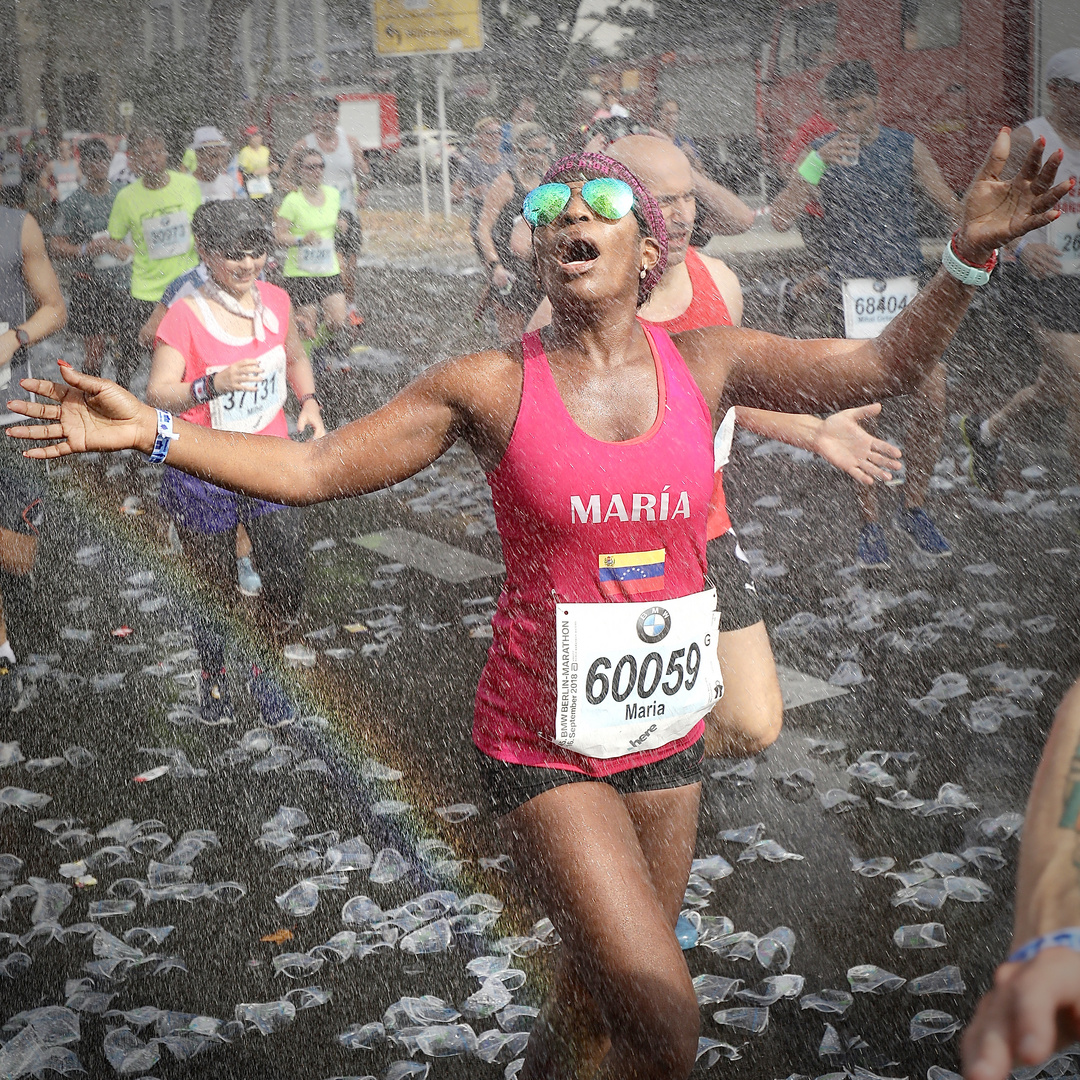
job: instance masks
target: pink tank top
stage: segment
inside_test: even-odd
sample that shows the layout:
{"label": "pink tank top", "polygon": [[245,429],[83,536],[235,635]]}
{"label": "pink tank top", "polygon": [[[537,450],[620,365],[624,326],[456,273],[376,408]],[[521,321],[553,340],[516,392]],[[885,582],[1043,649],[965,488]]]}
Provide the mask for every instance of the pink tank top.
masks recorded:
{"label": "pink tank top", "polygon": [[[588,758],[556,745],[555,603],[636,602],[673,599],[704,589],[706,521],[713,484],[712,425],[708,407],[684,362],[665,331],[643,323],[654,359],[660,405],[650,430],[632,440],[613,443],[590,437],[577,426],[564,407],[537,332],[523,337],[523,393],[511,439],[497,468],[488,474],[508,574],[493,619],[494,638],[476,695],[473,740],[481,751],[504,762],[562,768],[600,777],[666,758],[693,744],[704,730],[701,720],[683,737],[661,747],[614,758]],[[640,579],[622,582],[601,579],[611,575],[600,568],[601,556],[613,553],[654,554],[663,548],[663,560]]]}
{"label": "pink tank top", "polygon": [[[691,303],[681,315],[654,325],[662,326],[668,334],[716,326],[733,326],[729,310],[709,270],[694,247],[687,247],[686,264],[691,281],[692,295]],[[715,474],[714,487],[710,508],[707,533],[710,540],[725,534],[733,527],[726,506],[726,499],[723,483],[723,469],[718,469]]]}

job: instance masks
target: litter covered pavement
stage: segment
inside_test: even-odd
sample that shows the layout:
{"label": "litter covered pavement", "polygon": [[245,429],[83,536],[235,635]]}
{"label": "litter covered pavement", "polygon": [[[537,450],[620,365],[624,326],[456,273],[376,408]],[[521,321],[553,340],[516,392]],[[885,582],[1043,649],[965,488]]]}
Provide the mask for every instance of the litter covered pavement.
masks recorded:
{"label": "litter covered pavement", "polygon": [[[0,1075],[178,1076],[439,1078],[515,1076],[559,943],[554,927],[514,889],[512,866],[479,795],[469,740],[472,689],[484,657],[502,567],[484,477],[467,452],[460,449],[393,491],[308,513],[309,592],[302,631],[283,653],[169,556],[155,529],[156,472],[135,454],[55,469],[35,590],[25,596],[34,651],[20,656],[21,698],[0,734]],[[1054,458],[1023,462],[1002,502],[989,502],[966,479],[958,438],[947,442],[932,485],[935,513],[957,550],[951,559],[929,564],[895,538],[894,570],[880,575],[855,570],[852,531],[835,511],[843,480],[799,453],[743,435],[727,477],[742,544],[757,573],[790,707],[780,741],[757,758],[708,764],[697,854],[677,929],[701,1003],[700,1072],[735,1077],[921,1077],[942,1080],[957,1067],[958,1036],[1006,947],[1025,795],[1054,707],[1076,672],[1075,535],[1067,525],[1077,497]],[[196,709],[198,666],[189,624],[195,610],[213,615],[227,632],[235,717],[209,726]],[[1075,1073],[1077,1064],[1058,1057],[1044,1075]],[[340,378],[359,388],[366,375],[359,369]]]}

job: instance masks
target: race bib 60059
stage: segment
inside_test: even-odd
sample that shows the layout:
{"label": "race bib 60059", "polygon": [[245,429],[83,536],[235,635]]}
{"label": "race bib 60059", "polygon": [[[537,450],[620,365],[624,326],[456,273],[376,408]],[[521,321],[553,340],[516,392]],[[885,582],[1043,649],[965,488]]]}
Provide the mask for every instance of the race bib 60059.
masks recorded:
{"label": "race bib 60059", "polygon": [[559,745],[589,757],[610,758],[664,746],[688,733],[723,694],[723,681],[717,657],[718,617],[715,589],[660,602],[630,603],[557,604],[556,613],[557,702],[553,740]]}

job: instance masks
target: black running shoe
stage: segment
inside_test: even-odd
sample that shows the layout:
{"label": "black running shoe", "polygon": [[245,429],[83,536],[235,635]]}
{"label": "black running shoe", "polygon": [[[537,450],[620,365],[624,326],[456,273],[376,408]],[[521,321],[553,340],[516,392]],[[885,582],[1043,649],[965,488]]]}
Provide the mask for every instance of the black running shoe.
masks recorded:
{"label": "black running shoe", "polygon": [[981,432],[982,418],[975,414],[960,417],[960,431],[964,442],[970,452],[969,467],[969,474],[973,482],[988,494],[992,495],[996,493],[998,481],[998,471],[1001,455],[1001,441],[997,439],[985,439]]}

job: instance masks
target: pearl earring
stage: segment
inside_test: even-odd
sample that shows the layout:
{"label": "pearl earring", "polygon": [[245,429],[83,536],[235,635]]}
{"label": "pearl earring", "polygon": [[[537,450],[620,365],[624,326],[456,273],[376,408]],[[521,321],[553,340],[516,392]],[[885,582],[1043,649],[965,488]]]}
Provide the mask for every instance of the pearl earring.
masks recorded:
{"label": "pearl earring", "polygon": [[647,274],[646,267],[642,266],[640,270],[639,276],[643,281]]}

